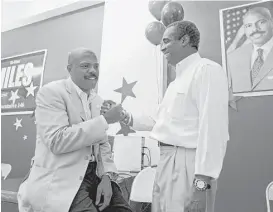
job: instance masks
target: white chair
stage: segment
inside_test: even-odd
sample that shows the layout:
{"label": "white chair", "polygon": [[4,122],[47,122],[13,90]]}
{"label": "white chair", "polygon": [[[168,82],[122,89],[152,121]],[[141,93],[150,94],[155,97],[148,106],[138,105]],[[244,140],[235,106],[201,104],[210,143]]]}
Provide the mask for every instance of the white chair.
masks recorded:
{"label": "white chair", "polygon": [[273,181],[270,183],[269,183],[266,189],[266,198],[267,208],[267,212],[273,212],[273,208],[271,211],[270,206],[270,201],[273,201]]}
{"label": "white chair", "polygon": [[115,136],[113,147],[114,157],[114,161],[117,168],[119,172],[131,172],[129,171],[139,172],[141,169],[141,139],[140,137],[126,136]]}
{"label": "white chair", "polygon": [[156,168],[148,167],[138,173],[138,174],[135,178],[132,185],[130,197],[130,201],[139,202],[151,203],[152,201],[152,196],[154,180],[155,180]]}
{"label": "white chair", "polygon": [[5,180],[10,173],[12,168],[13,167],[9,164],[1,163],[1,175],[4,179]]}

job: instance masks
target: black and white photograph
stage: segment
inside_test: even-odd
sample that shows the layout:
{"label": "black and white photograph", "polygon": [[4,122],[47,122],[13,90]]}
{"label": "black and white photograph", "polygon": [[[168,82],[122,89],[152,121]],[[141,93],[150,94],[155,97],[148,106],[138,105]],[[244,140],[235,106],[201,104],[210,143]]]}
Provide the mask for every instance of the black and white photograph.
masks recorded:
{"label": "black and white photograph", "polygon": [[256,3],[246,4],[221,10],[220,13],[222,51],[224,64],[228,74],[232,91],[236,95],[248,96],[263,95],[273,95],[273,19],[273,1],[263,1]]}
{"label": "black and white photograph", "polygon": [[273,0],[251,1],[218,0],[212,1],[132,0],[1,0],[1,208],[3,212],[273,212],[273,130]]}

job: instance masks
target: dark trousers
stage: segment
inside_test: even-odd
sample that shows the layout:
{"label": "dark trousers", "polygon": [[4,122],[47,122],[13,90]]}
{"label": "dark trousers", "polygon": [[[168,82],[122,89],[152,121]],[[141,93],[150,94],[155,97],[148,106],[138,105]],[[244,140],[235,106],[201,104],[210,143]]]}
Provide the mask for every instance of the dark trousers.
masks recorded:
{"label": "dark trousers", "polygon": [[[95,204],[96,200],[96,196],[97,188],[101,180],[100,180],[96,174],[96,162],[90,162],[89,164],[82,183],[71,205],[69,212],[99,212],[98,208]],[[112,182],[111,181],[112,191],[112,197],[109,206],[102,211],[105,212],[132,212],[132,211],[129,205],[123,197],[120,189],[116,183]]]}

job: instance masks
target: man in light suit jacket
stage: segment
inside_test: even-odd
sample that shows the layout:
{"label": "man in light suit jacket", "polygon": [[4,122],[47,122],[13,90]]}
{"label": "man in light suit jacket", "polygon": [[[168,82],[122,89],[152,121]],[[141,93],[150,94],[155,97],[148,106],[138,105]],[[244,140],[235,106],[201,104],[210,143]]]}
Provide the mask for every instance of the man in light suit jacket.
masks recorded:
{"label": "man in light suit jacket", "polygon": [[273,90],[273,22],[272,17],[270,12],[267,8],[261,7],[256,7],[251,9],[247,12],[243,18],[244,29],[245,35],[251,42],[242,46],[228,54],[227,58],[229,75],[231,75],[232,87],[234,93],[247,92],[264,91]]}
{"label": "man in light suit jacket", "polygon": [[123,120],[122,107],[118,105],[114,107],[107,113],[100,115],[100,110],[103,100],[91,89],[95,89],[99,74],[99,66],[96,55],[90,50],[83,48],[79,48],[72,51],[69,55],[68,64],[67,68],[70,74],[68,79],[60,80],[49,83],[41,88],[36,98],[36,111],[35,111],[37,131],[35,155],[29,176],[20,186],[18,194],[18,199],[19,211],[68,212],[95,212],[99,211],[110,212],[132,212],[129,206],[125,201],[117,184],[113,182],[117,177],[117,170],[111,156],[111,151],[106,132],[108,125]]}

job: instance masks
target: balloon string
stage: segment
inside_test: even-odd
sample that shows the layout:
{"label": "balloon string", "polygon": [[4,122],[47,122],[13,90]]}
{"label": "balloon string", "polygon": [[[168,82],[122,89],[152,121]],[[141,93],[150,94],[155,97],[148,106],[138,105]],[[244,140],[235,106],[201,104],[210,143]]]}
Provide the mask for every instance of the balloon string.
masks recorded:
{"label": "balloon string", "polygon": [[161,71],[161,65],[160,61],[158,57],[157,46],[155,46],[155,52],[154,50],[156,61],[156,75],[157,83],[158,99],[158,104],[160,104],[161,95],[160,91],[160,87],[161,73],[162,69]]}
{"label": "balloon string", "polygon": [[162,72],[163,74],[162,69],[162,68],[161,64],[162,66],[161,62],[162,62],[160,57],[160,53],[159,51],[157,55],[159,58],[158,57],[159,62],[158,60],[159,66],[159,74],[160,72],[159,81],[159,92],[158,90],[159,93],[158,104],[160,104],[162,97],[162,95],[161,90],[163,89],[161,89],[163,81],[162,80]]}
{"label": "balloon string", "polygon": [[155,69],[156,73],[155,71],[156,77],[156,81],[157,91],[158,93],[158,75],[157,62],[156,47],[156,45],[153,50],[153,52],[155,59]]}

